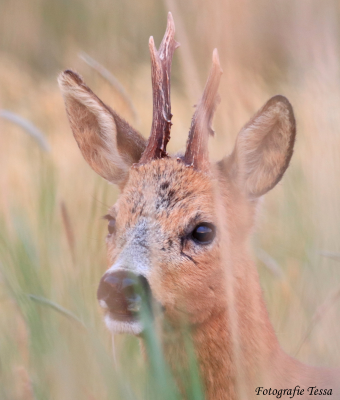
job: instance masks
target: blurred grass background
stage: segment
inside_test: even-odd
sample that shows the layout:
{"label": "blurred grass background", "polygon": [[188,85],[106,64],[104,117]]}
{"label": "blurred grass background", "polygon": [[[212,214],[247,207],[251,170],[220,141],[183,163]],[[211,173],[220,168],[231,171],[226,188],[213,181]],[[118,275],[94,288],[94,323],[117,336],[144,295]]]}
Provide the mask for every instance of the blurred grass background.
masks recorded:
{"label": "blurred grass background", "polygon": [[[0,117],[0,399],[13,400],[50,399],[129,399],[174,398],[170,387],[153,395],[136,339],[125,337],[116,338],[118,370],[114,365],[110,338],[104,327],[96,300],[97,284],[106,267],[104,239],[107,224],[99,219],[117,198],[118,190],[95,175],[82,158],[70,131],[56,80],[58,72],[69,67],[81,73],[90,87],[147,137],[150,131],[152,108],[148,39],[153,34],[158,45],[164,33],[167,10],[173,13],[181,46],[175,53],[172,78],[173,131],[169,149],[176,151],[184,147],[192,113],[206,79],[213,48],[218,48],[224,73],[220,91],[222,99],[215,120],[216,137],[211,142],[211,158],[218,159],[230,151],[238,131],[254,112],[271,96],[280,93],[288,97],[295,109],[298,131],[295,154],[284,179],[264,200],[254,241],[254,252],[270,314],[283,348],[305,362],[321,365],[339,365],[340,230],[340,54],[339,39],[340,17],[339,2],[335,0],[261,0],[165,1],[145,0],[134,2],[127,0],[0,0],[0,109],[8,110],[30,121],[45,135],[52,151],[46,153],[20,126]],[[138,113],[136,119],[119,92],[78,57],[80,51],[84,51],[112,72],[125,88]],[[199,399],[201,395],[193,393],[191,398]]]}

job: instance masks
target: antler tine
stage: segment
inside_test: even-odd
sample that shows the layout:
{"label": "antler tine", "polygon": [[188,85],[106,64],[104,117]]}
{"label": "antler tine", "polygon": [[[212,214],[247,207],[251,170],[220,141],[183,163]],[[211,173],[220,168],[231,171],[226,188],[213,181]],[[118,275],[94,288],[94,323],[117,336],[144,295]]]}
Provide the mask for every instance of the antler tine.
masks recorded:
{"label": "antler tine", "polygon": [[217,49],[213,50],[212,65],[204,91],[199,103],[193,116],[186,148],[186,152],[184,158],[185,163],[198,169],[205,169],[209,163],[208,146],[208,136],[214,134],[211,124],[215,110],[220,101],[218,90],[220,79],[223,72],[220,65]]}
{"label": "antler tine", "polygon": [[152,86],[153,90],[153,119],[150,137],[146,148],[140,160],[139,165],[151,160],[168,156],[165,149],[170,138],[171,120],[172,116],[171,112],[170,93],[170,80],[171,64],[174,51],[179,45],[174,39],[175,31],[175,27],[172,15],[169,11],[167,22],[167,28],[164,36],[158,51],[155,46],[153,37],[151,36],[149,42],[149,47],[151,59]]}

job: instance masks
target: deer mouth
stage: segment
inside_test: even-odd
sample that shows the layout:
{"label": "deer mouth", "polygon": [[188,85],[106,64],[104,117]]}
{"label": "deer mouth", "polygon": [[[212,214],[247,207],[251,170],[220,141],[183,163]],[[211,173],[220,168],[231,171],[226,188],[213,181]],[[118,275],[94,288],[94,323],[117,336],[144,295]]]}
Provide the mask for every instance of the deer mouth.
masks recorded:
{"label": "deer mouth", "polygon": [[139,275],[135,275],[126,271],[117,271],[112,273],[106,273],[102,278],[97,292],[97,296],[100,306],[106,311],[105,319],[106,325],[112,333],[127,333],[138,334],[142,332],[143,328],[143,320],[152,318],[152,299],[151,290],[147,280],[144,276]]}

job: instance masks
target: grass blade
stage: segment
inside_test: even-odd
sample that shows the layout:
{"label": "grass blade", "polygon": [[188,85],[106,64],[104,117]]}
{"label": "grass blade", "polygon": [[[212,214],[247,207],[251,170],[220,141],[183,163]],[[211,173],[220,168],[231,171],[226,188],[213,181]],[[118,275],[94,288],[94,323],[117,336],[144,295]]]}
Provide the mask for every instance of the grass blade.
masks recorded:
{"label": "grass blade", "polygon": [[49,307],[81,325],[84,328],[86,328],[82,321],[70,311],[66,309],[58,304],[50,300],[43,297],[30,294],[26,295],[33,301],[43,305]]}
{"label": "grass blade", "polygon": [[89,66],[101,75],[109,84],[115,88],[115,89],[120,95],[128,107],[132,115],[135,122],[138,123],[139,119],[137,112],[131,100],[123,86],[116,77],[97,61],[84,52],[79,52],[79,58],[81,59]]}
{"label": "grass blade", "polygon": [[39,145],[42,150],[49,152],[50,150],[50,146],[45,137],[43,133],[34,125],[26,119],[14,113],[7,110],[2,109],[0,112],[0,117],[1,117],[19,126],[29,134]]}
{"label": "grass blade", "polygon": [[327,251],[320,251],[320,254],[325,257],[338,261],[340,261],[340,253],[333,252]]}
{"label": "grass blade", "polygon": [[257,256],[258,258],[274,276],[279,279],[283,279],[284,278],[284,274],[282,269],[275,259],[262,249],[258,249],[257,252]]}
{"label": "grass blade", "polygon": [[308,328],[297,349],[295,355],[296,357],[299,352],[306,341],[310,336],[315,326],[324,318],[327,313],[334,305],[339,299],[340,297],[340,287],[338,287],[338,288],[334,290],[316,310],[312,318],[312,320]]}

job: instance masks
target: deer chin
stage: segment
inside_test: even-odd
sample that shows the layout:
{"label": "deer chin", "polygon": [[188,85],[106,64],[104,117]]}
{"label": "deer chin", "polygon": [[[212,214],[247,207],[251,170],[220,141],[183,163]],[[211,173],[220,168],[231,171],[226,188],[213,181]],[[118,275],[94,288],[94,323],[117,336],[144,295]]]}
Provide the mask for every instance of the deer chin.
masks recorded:
{"label": "deer chin", "polygon": [[106,325],[108,329],[112,334],[125,333],[135,335],[139,335],[143,332],[143,328],[142,323],[138,318],[129,316],[116,315],[110,312],[108,312],[105,316],[104,320]]}

